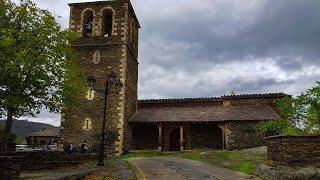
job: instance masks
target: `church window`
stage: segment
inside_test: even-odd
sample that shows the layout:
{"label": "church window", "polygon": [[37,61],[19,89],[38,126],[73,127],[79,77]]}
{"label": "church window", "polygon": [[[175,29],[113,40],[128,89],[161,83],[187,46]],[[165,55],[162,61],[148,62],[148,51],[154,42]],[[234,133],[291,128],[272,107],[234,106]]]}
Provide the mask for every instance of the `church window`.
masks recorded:
{"label": "church window", "polygon": [[113,11],[110,9],[105,9],[102,13],[102,25],[101,23],[102,31],[102,36],[107,37],[112,36],[113,19]]}
{"label": "church window", "polygon": [[98,64],[100,61],[100,51],[99,50],[95,51],[95,53],[93,55],[93,60],[94,64]]}
{"label": "church window", "polygon": [[89,88],[87,92],[86,98],[89,100],[92,100],[94,97],[95,91],[93,89]]}
{"label": "church window", "polygon": [[84,130],[91,130],[92,128],[92,122],[90,118],[85,118],[85,123],[83,127]]}
{"label": "church window", "polygon": [[90,10],[88,10],[83,13],[82,31],[82,36],[85,37],[92,37],[93,35],[93,12]]}

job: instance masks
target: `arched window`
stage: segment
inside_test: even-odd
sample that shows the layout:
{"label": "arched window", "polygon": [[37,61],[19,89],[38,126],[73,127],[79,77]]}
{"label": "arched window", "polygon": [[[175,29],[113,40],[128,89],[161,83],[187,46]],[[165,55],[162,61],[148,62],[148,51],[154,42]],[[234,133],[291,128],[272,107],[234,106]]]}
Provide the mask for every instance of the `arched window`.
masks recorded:
{"label": "arched window", "polygon": [[82,37],[92,37],[93,35],[93,12],[90,10],[88,10],[83,13],[82,31]]}
{"label": "arched window", "polygon": [[113,11],[110,9],[105,9],[104,11],[103,9],[102,16],[102,23],[101,25],[102,31],[101,35],[105,37],[113,36],[112,35],[113,19]]}
{"label": "arched window", "polygon": [[89,100],[93,100],[95,93],[95,91],[90,88],[89,88],[87,92],[86,98]]}

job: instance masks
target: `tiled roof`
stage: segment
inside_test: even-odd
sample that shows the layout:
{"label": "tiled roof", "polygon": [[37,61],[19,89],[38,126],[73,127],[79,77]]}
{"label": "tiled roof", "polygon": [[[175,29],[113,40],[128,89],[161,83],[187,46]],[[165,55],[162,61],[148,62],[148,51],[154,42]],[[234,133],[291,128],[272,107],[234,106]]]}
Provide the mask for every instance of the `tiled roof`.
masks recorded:
{"label": "tiled roof", "polygon": [[56,128],[52,128],[39,131],[30,133],[29,137],[30,136],[42,136],[42,137],[44,136],[49,137],[47,136],[58,137],[59,135],[59,128],[55,127]]}
{"label": "tiled roof", "polygon": [[230,95],[225,95],[218,97],[210,97],[192,98],[175,98],[169,99],[171,98],[165,99],[145,99],[139,100],[139,103],[143,103],[158,102],[169,102],[173,101],[177,102],[194,101],[204,101],[202,100],[209,101],[217,101],[225,99],[237,99],[256,98],[277,98],[287,96],[287,94],[286,94],[282,92],[278,93],[274,93],[256,94],[248,94]]}
{"label": "tiled roof", "polygon": [[246,105],[248,106],[204,106],[182,107],[172,107],[150,108],[139,108],[137,112],[128,122],[211,122],[234,121],[251,121],[264,120],[279,119],[281,118],[277,112],[268,105],[262,105],[258,106],[250,105],[252,106]]}

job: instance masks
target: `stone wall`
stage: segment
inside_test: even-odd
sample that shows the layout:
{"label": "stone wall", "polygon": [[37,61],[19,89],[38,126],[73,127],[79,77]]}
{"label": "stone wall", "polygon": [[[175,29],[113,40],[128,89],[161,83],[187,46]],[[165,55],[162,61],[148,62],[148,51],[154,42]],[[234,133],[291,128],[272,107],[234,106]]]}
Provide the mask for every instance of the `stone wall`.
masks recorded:
{"label": "stone wall", "polygon": [[132,149],[137,150],[156,150],[158,147],[158,136],[159,138],[158,131],[158,126],[154,124],[138,125],[132,125],[133,129],[132,130],[132,137],[133,135],[134,139],[132,139]]}
{"label": "stone wall", "polygon": [[223,149],[222,135],[222,131],[220,127],[218,125],[214,124],[208,124],[202,123],[204,124],[193,124],[190,126],[191,140],[191,145],[192,149],[204,148],[219,149]]}
{"label": "stone wall", "polygon": [[225,125],[226,145],[226,149],[228,150],[243,149],[257,147],[264,145],[265,145],[265,141],[262,134],[252,132],[249,130],[249,126],[253,124],[259,122],[253,122],[239,121],[237,122],[226,122]]}
{"label": "stone wall", "polygon": [[21,171],[21,156],[0,156],[0,179],[5,179],[3,180],[10,179],[19,179],[19,178]]}
{"label": "stone wall", "polygon": [[[94,159],[98,159],[98,157],[87,154],[82,155],[78,154],[79,155],[75,154],[72,156],[67,156],[62,152],[2,152],[1,154],[0,152],[0,157],[10,157],[14,157],[13,159],[16,164],[21,168],[16,170],[30,170],[34,171],[36,170],[55,169],[63,167],[68,167],[81,164],[85,161]],[[17,164],[15,156],[16,157],[20,157],[20,158]],[[0,164],[1,166],[2,159],[0,158]]]}
{"label": "stone wall", "polygon": [[302,167],[307,166],[311,166],[320,168],[320,135],[300,136],[293,136],[288,135],[286,136],[274,136],[266,138],[267,149],[268,157],[268,164],[274,166],[280,165],[292,167],[295,166],[300,166]]}
{"label": "stone wall", "polygon": [[124,135],[123,150],[126,151],[131,149],[130,144],[131,146],[132,132],[128,123],[128,120],[136,113],[138,104],[138,64],[136,55],[132,51],[128,51],[127,54],[127,62],[125,76],[126,82],[125,80],[126,85],[125,87],[124,106],[124,125],[123,129],[124,131]]}

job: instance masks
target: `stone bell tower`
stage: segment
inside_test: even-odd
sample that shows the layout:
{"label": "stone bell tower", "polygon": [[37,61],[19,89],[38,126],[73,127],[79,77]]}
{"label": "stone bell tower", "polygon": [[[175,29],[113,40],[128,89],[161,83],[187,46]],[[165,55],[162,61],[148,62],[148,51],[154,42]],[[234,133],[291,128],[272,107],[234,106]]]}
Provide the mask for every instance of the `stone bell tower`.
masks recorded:
{"label": "stone bell tower", "polygon": [[[139,23],[132,6],[130,0],[110,0],[94,2],[76,3],[69,4],[70,8],[70,29],[80,34],[79,38],[71,44],[75,56],[78,63],[82,65],[87,76],[94,75],[97,79],[95,90],[104,90],[105,83],[107,75],[113,70],[122,82],[123,86],[119,94],[112,94],[108,96],[108,100],[106,128],[106,136],[107,152],[110,153],[120,154],[124,151],[130,148],[131,135],[131,131],[127,122],[130,117],[136,112],[137,106],[138,59],[138,31],[140,27]],[[70,141],[76,146],[86,140],[89,147],[92,151],[97,151],[100,142],[102,125],[104,95],[95,91],[91,91],[88,86],[88,91],[86,96],[81,98],[81,106],[75,109],[68,109],[62,114],[61,123],[62,130],[61,135],[64,141]]]}

